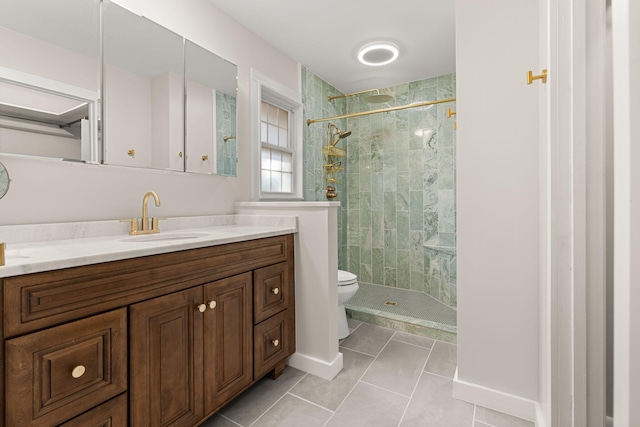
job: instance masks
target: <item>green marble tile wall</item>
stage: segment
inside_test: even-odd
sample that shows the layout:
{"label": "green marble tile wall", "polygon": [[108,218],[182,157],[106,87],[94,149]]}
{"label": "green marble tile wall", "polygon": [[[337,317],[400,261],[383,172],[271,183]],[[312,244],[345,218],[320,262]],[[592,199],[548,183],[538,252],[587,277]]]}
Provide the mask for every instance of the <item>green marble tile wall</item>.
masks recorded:
{"label": "green marble tile wall", "polygon": [[[304,127],[303,140],[303,196],[305,201],[327,201],[325,190],[327,186],[324,176],[324,162],[322,146],[327,144],[328,135],[326,122],[315,123],[309,126],[306,125],[307,119],[312,119],[342,115],[346,114],[346,101],[343,97],[329,102],[328,97],[342,94],[337,89],[302,67],[302,94]],[[345,268],[347,262],[346,239],[346,192],[345,171],[336,174],[336,178],[341,181],[335,185],[338,196],[334,201],[341,201],[341,206],[338,211],[339,268]],[[332,123],[343,130],[346,124],[346,120],[339,120]],[[341,148],[345,148],[346,143],[343,139],[337,146]]]}
{"label": "green marble tile wall", "polygon": [[[338,217],[339,266],[358,275],[361,282],[421,291],[454,308],[457,304],[456,271],[455,140],[454,117],[447,118],[447,108],[456,111],[455,102],[434,106],[339,120],[334,122],[340,129],[352,131],[351,135],[337,145],[347,150],[345,171],[337,175],[341,182],[336,187],[341,206]],[[341,93],[318,76],[302,68],[302,95],[304,107],[304,119],[326,117],[438,99],[455,97],[455,73],[382,89],[383,93],[393,94],[394,100],[384,104],[368,104],[365,100],[366,94],[330,101],[326,98]],[[327,142],[327,122],[304,126],[304,200],[324,201],[326,184],[324,179],[322,147]]]}
{"label": "green marble tile wall", "polygon": [[[455,135],[454,127],[455,117],[447,118],[447,107],[455,112],[455,102],[440,105],[358,117],[347,119],[346,128],[352,132],[347,145],[346,267],[363,282],[422,291],[450,306],[456,307]],[[455,73],[382,89],[383,93],[394,95],[394,100],[384,104],[368,104],[365,100],[366,94],[350,97],[347,102],[347,113],[404,105],[416,102],[455,97]]]}
{"label": "green marble tile wall", "polygon": [[217,173],[221,175],[232,176],[237,176],[236,167],[236,138],[231,138],[224,142],[223,137],[235,136],[236,132],[236,98],[220,92],[216,92],[216,149]]}

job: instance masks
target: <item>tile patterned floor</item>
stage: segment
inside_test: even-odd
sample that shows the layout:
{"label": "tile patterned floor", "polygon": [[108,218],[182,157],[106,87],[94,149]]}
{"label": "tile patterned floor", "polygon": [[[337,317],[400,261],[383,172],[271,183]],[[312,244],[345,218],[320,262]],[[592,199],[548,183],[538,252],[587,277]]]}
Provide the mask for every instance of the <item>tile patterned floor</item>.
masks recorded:
{"label": "tile patterned floor", "polygon": [[205,427],[419,427],[534,427],[534,423],[452,398],[453,378],[456,365],[456,345],[356,321],[349,320],[353,333],[340,343],[340,350],[344,356],[344,368],[333,381],[327,381],[290,367],[286,368],[284,374],[276,381],[266,378],[260,381],[204,423]]}

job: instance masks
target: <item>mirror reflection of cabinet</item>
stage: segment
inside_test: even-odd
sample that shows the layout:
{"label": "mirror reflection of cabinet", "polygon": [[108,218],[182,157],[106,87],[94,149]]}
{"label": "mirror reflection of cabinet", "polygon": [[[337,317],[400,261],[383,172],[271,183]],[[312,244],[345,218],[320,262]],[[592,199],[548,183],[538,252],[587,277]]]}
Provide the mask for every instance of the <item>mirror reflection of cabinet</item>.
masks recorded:
{"label": "mirror reflection of cabinet", "polygon": [[0,152],[58,158],[95,163],[101,162],[98,133],[98,111],[100,80],[100,0],[0,0]]}
{"label": "mirror reflection of cabinet", "polygon": [[179,154],[183,149],[183,38],[151,21],[112,3],[103,3],[103,81],[104,87],[103,110],[104,125],[103,134],[106,143],[104,160],[106,164],[162,169],[183,170],[183,161]]}
{"label": "mirror reflection of cabinet", "polygon": [[236,88],[236,66],[188,40],[185,43],[186,115],[186,138],[185,147],[187,155],[186,170],[190,172],[211,173],[235,176]]}

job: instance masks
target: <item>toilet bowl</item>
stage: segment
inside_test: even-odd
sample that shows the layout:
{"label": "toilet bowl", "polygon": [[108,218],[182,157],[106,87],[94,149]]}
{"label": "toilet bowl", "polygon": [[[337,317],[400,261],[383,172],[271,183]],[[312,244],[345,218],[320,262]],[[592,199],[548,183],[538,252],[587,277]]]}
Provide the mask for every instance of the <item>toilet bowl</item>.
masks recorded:
{"label": "toilet bowl", "polygon": [[350,333],[347,322],[346,311],[344,304],[351,299],[359,288],[356,275],[347,271],[338,270],[338,338],[341,339],[348,337]]}

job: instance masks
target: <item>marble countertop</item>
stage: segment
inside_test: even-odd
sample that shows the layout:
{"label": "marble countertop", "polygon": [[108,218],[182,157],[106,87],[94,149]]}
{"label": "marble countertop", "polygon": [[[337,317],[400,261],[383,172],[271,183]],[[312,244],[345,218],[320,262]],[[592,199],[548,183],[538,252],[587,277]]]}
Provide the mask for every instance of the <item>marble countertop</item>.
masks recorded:
{"label": "marble countertop", "polygon": [[160,222],[160,233],[132,236],[128,234],[128,224],[117,221],[101,221],[77,223],[0,226],[0,241],[6,242],[5,265],[0,267],[0,277],[6,277],[145,256],[270,237],[297,232],[297,217],[252,215],[221,215],[213,216],[171,218]]}

